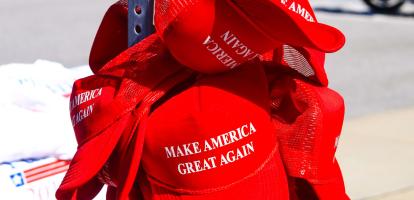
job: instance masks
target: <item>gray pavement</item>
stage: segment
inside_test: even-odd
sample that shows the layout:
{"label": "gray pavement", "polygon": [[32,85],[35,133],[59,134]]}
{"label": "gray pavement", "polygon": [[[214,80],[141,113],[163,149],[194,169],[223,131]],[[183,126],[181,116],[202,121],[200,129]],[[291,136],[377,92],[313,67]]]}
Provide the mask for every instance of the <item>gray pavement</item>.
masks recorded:
{"label": "gray pavement", "polygon": [[337,156],[342,166],[347,189],[352,199],[371,200],[414,200],[414,138],[413,134],[414,126],[414,36],[414,10],[413,5],[405,5],[401,16],[372,15],[362,3],[354,1],[315,0],[314,5],[324,12],[317,12],[320,20],[337,27],[343,31],[347,38],[347,44],[340,52],[327,56],[327,71],[330,77],[331,87],[337,90],[344,96],[347,108],[346,119]]}
{"label": "gray pavement", "polygon": [[68,1],[62,0],[26,0],[22,1],[8,0],[0,0],[0,64],[6,64],[12,62],[21,62],[32,63],[39,58],[59,62],[67,66],[74,66],[87,64],[89,52],[94,36],[104,12],[113,1],[107,0],[72,0]]}
{"label": "gray pavement", "polygon": [[401,196],[408,200],[414,199],[414,139],[413,135],[414,125],[413,121],[414,117],[414,107],[397,110],[387,111],[382,113],[349,119],[345,122],[337,156],[342,168],[348,192],[353,199],[364,199],[368,200],[381,199],[393,199],[397,196]]}
{"label": "gray pavement", "polygon": [[[343,170],[348,191],[352,199],[377,200],[409,200],[414,199],[414,143],[413,129],[414,111],[414,18],[410,14],[414,9],[412,5],[404,6],[403,16],[394,16],[372,15],[360,1],[352,0],[311,0],[312,4],[321,11],[317,12],[320,21],[333,25],[341,29],[347,37],[347,44],[340,52],[328,55],[326,68],[330,79],[330,86],[338,91],[344,96],[347,108],[346,119],[338,154]],[[60,62],[69,67],[87,64],[88,53],[95,33],[105,10],[114,1],[104,0],[73,0],[69,1],[57,0],[32,0],[22,1],[0,0],[0,64],[15,62],[32,62],[39,58]]]}
{"label": "gray pavement", "polygon": [[[344,13],[336,13],[318,12],[319,20],[336,27],[343,31],[347,38],[346,46],[338,53],[327,55],[326,69],[330,79],[331,87],[339,91],[345,98],[347,108],[347,117],[354,117],[382,111],[414,105],[414,17],[397,17],[393,16],[375,15],[366,15],[366,7],[362,4],[351,0],[352,4],[346,1],[338,1],[337,5],[350,9],[344,9]],[[414,9],[412,5],[407,5],[405,8],[406,12],[412,12],[414,16]],[[331,5],[323,8],[336,8],[332,2]],[[359,11],[351,14],[346,11]]]}
{"label": "gray pavement", "polygon": [[374,197],[370,198],[366,198],[365,200],[410,200],[414,199],[414,189],[412,188],[406,188],[408,189],[397,190],[399,191],[392,192]]}

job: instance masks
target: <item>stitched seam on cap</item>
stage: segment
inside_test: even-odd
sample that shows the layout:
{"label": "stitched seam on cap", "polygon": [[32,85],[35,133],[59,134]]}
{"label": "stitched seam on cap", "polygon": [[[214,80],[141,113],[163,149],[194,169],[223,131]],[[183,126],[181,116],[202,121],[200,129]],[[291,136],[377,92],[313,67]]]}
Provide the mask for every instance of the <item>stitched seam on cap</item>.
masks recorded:
{"label": "stitched seam on cap", "polygon": [[234,186],[238,184],[241,184],[248,179],[252,178],[262,172],[263,170],[266,166],[274,157],[278,151],[279,150],[279,146],[277,143],[274,148],[269,155],[259,167],[251,173],[240,179],[224,186],[215,187],[206,189],[198,190],[185,189],[175,188],[172,186],[167,185],[162,183],[155,178],[148,174],[145,175],[156,185],[165,189],[170,190],[177,193],[185,195],[200,195],[218,192],[229,189]]}

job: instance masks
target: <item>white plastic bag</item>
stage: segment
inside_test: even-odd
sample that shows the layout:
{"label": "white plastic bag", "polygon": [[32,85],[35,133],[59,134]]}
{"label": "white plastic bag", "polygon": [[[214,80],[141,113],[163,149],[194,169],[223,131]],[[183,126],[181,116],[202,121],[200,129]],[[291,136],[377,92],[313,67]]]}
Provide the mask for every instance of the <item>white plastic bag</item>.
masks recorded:
{"label": "white plastic bag", "polygon": [[74,70],[64,68],[61,64],[48,61],[39,60],[32,64],[11,64],[0,66],[0,145],[2,149],[0,152],[0,162],[17,160],[29,158],[38,158],[51,156],[71,158],[76,150],[76,143],[69,115],[69,97],[74,80],[86,75],[87,71],[85,67]]}

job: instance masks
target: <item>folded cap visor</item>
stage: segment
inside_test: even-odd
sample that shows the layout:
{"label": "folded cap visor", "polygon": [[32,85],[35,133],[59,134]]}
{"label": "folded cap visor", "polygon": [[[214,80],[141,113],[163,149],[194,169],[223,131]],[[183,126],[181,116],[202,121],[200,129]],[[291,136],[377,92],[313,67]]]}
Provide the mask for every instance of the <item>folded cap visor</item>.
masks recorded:
{"label": "folded cap visor", "polygon": [[128,102],[122,101],[116,91],[120,87],[121,82],[118,78],[99,76],[90,76],[78,80],[74,83],[70,100],[70,114],[74,130],[78,145],[78,148],[72,160],[68,170],[61,184],[56,193],[57,199],[65,199],[72,198],[75,194],[79,198],[88,198],[84,196],[92,195],[92,190],[99,190],[102,184],[86,184],[93,180],[97,181],[96,176],[111,155],[117,144],[124,132],[131,125],[132,114],[128,112],[123,113],[118,111]]}
{"label": "folded cap visor", "polygon": [[157,0],[155,6],[156,10],[155,21],[155,25],[158,33],[172,54],[180,63],[198,71],[208,73],[212,73],[224,71],[232,69],[247,61],[255,59],[267,51],[271,50],[275,45],[269,37],[246,18],[244,13],[237,9],[227,0],[199,0],[201,1],[190,0],[185,3],[181,1],[177,1]]}
{"label": "folded cap visor", "polygon": [[[207,73],[212,73],[226,71],[258,57],[282,44],[288,44],[301,47],[310,47],[325,52],[333,52],[339,49],[344,45],[345,39],[340,31],[327,25],[317,23],[310,6],[305,7],[296,2],[292,2],[296,7],[290,7],[280,2],[265,0],[256,1],[248,0],[157,0],[155,4],[155,26],[158,33],[174,57],[182,64],[195,70]],[[307,1],[302,5],[309,5]]]}
{"label": "folded cap visor", "polygon": [[291,45],[309,47],[325,52],[334,52],[340,49],[345,44],[345,38],[341,31],[331,26],[317,22],[312,9],[307,0],[234,0],[230,0],[239,8],[258,26],[266,33],[275,40]]}
{"label": "folded cap visor", "polygon": [[71,192],[83,185],[90,180],[99,172],[106,162],[114,150],[123,131],[127,125],[129,121],[129,117],[126,116],[115,122],[110,126],[104,130],[99,134],[80,145],[76,153],[73,158],[69,168],[59,188],[56,193],[56,197],[59,199],[65,199],[66,196],[71,196]]}

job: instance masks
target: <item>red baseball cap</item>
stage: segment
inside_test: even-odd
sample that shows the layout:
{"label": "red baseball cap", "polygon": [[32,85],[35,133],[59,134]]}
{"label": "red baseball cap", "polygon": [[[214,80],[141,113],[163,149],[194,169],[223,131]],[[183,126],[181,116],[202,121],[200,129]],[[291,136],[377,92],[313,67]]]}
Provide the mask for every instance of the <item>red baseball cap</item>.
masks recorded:
{"label": "red baseball cap", "polygon": [[274,86],[271,90],[273,102],[273,121],[275,125],[280,143],[280,147],[282,154],[282,158],[289,176],[306,180],[320,199],[333,199],[344,200],[349,198],[346,194],[342,175],[338,164],[335,158],[335,154],[337,147],[342,127],[344,114],[344,105],[343,98],[337,93],[329,88],[317,86],[298,78],[285,77],[274,82]]}
{"label": "red baseball cap", "polygon": [[344,45],[345,39],[340,31],[332,27],[317,22],[311,7],[307,0],[283,0],[279,1],[273,0],[261,0],[255,1],[245,0],[158,0],[155,3],[155,26],[158,33],[173,55],[179,62],[189,67],[202,72],[213,73],[231,69],[243,63],[258,57],[262,54],[274,49],[281,43],[297,46],[313,48],[325,52],[335,52]]}
{"label": "red baseball cap", "polygon": [[[102,187],[103,183],[113,184],[117,185],[117,195],[121,200],[128,196],[138,170],[143,141],[143,135],[139,130],[145,130],[145,119],[152,104],[160,98],[175,85],[189,78],[193,72],[181,66],[171,58],[159,39],[157,35],[152,35],[140,43],[128,49],[99,69],[99,74],[77,80],[74,84],[70,100],[71,117],[78,144],[78,149],[62,182],[56,193],[57,199],[70,199],[74,197],[82,199],[91,199]],[[105,177],[104,170],[109,161],[109,166],[120,169],[110,174],[112,183],[102,181]],[[118,163],[110,162],[112,157],[118,157],[123,159]]]}
{"label": "red baseball cap", "polygon": [[[106,115],[101,113],[110,105],[114,97],[116,88],[119,86],[120,82],[115,79],[105,78],[97,78],[93,76],[78,80],[74,84],[73,91],[71,95],[70,106],[72,124],[74,128],[78,145],[77,151],[72,160],[69,168],[56,194],[57,199],[71,199],[71,195],[76,195],[78,187],[89,184],[87,183],[92,180],[107,160],[111,154],[128,123],[130,116],[125,117]],[[101,190],[102,184],[93,185],[92,191]]]}
{"label": "red baseball cap", "polygon": [[144,147],[141,164],[144,172],[138,184],[143,188],[142,192],[151,199],[168,200],[180,199],[185,200],[209,200],[232,199],[244,200],[259,199],[288,199],[288,190],[286,176],[279,154],[276,136],[269,111],[267,81],[262,67],[253,65],[246,65],[230,72],[201,76],[189,87],[163,103],[149,116],[146,130]]}

